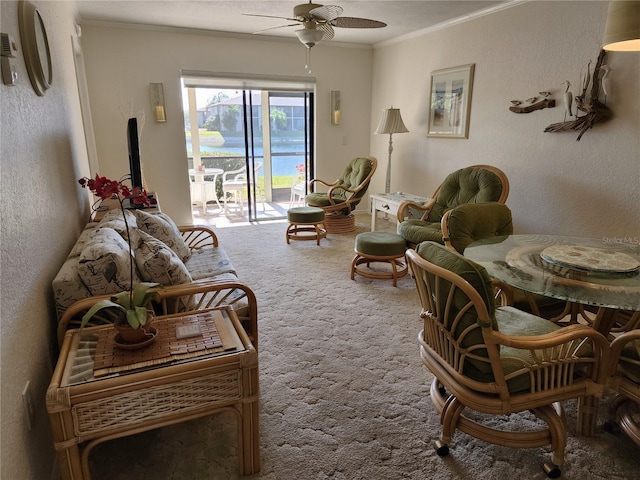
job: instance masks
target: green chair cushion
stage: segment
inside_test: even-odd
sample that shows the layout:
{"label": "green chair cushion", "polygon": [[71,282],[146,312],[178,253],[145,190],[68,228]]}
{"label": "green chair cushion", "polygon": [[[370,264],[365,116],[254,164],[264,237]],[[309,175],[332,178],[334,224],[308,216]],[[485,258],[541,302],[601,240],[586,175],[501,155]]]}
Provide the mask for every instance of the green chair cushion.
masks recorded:
{"label": "green chair cushion", "polygon": [[431,223],[417,219],[408,219],[400,223],[398,233],[407,241],[415,245],[427,241],[436,242],[442,244],[443,242],[443,237],[440,223]]}
{"label": "green chair cushion", "polygon": [[[448,270],[458,275],[468,282],[479,293],[485,304],[490,317],[493,317],[495,309],[494,294],[494,290],[489,276],[485,268],[442,245],[432,242],[423,242],[417,246],[416,251],[421,257],[430,262]],[[459,291],[460,297],[460,308],[468,303],[468,297]],[[492,326],[497,330],[497,322],[492,325],[483,325],[486,326]],[[473,323],[476,323],[477,317],[474,315]],[[449,292],[442,292],[446,296]]]}
{"label": "green chair cushion", "polygon": [[[421,257],[430,262],[455,273],[467,281],[481,296],[492,321],[486,327],[498,328],[494,315],[495,307],[491,282],[485,268],[465,258],[442,245],[432,242],[423,242],[417,246],[416,251]],[[479,345],[484,345],[484,340],[481,329],[483,325],[478,320],[478,316],[474,307],[466,311],[461,317],[452,333],[455,340],[459,342],[461,346],[467,349]],[[453,320],[469,303],[468,295],[456,288],[448,318]],[[440,298],[436,301],[441,305],[445,305],[449,291],[448,285],[443,281],[439,290]],[[491,368],[489,363],[482,360],[476,360],[473,365],[485,374],[491,374]],[[483,358],[488,358],[488,353],[485,348],[474,348],[473,354]]]}
{"label": "green chair cushion", "polygon": [[[542,335],[554,332],[563,328],[554,323],[526,312],[517,309],[513,307],[499,307],[495,313],[500,333],[511,336],[531,336]],[[500,349],[500,355],[503,372],[506,377],[527,366],[535,367],[536,362],[529,350],[519,349],[502,345]],[[526,392],[531,390],[531,384],[532,376],[527,373],[507,379],[507,386],[510,393]],[[469,362],[464,371],[467,376],[475,380],[483,382],[493,382],[493,375],[489,372],[484,372],[477,368],[477,362]],[[593,353],[591,346],[587,343],[577,354],[586,358],[591,357]]]}
{"label": "green chair cushion", "polygon": [[406,244],[401,235],[385,232],[365,232],[356,236],[355,245],[355,251],[362,254],[376,256],[385,256],[404,255],[406,248]]}
{"label": "green chair cushion", "polygon": [[475,241],[486,238],[509,235],[513,233],[513,227],[511,211],[506,205],[495,202],[468,204],[460,205],[450,211],[448,219],[449,240],[456,251],[463,252],[467,246]]}
{"label": "green chair cushion", "polygon": [[288,210],[287,214],[289,222],[298,224],[309,223],[309,224],[323,222],[325,217],[325,212],[321,208],[311,207],[296,207]]}
{"label": "green chair cushion", "polygon": [[502,183],[499,177],[492,171],[476,167],[467,167],[451,173],[447,176],[441,185],[434,204],[430,211],[426,220],[430,222],[440,222],[445,212],[459,205],[470,203],[476,203],[497,202],[502,193]]}
{"label": "green chair cushion", "polygon": [[[320,208],[325,207],[332,205],[327,194],[322,192],[318,193],[311,193],[306,196],[305,200],[307,204],[311,206]],[[346,199],[342,196],[333,195],[332,197],[334,204],[343,203]]]}
{"label": "green chair cushion", "polygon": [[[561,327],[554,323],[523,311],[517,309],[513,307],[501,307],[496,310],[496,318],[500,332],[506,335],[517,336],[528,336],[541,335],[553,332],[559,330]],[[519,369],[524,365],[530,365],[534,364],[534,359],[529,351],[506,346],[501,346],[500,352],[501,362],[505,377]],[[519,375],[507,381],[508,388],[511,393],[515,393],[530,390],[531,384],[531,377],[528,375]]]}

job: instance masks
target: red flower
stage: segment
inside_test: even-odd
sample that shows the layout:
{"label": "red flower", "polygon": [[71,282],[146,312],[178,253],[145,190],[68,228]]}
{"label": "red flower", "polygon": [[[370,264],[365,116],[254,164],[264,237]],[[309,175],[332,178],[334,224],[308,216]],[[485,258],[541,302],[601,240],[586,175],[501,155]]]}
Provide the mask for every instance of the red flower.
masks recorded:
{"label": "red flower", "polygon": [[94,179],[84,177],[79,180],[79,184],[84,188],[88,188],[97,196],[102,200],[110,198],[117,198],[121,203],[123,198],[130,198],[134,205],[149,206],[150,202],[146,190],[137,187],[132,191],[128,186],[124,184],[122,180],[118,181],[111,180],[105,177],[100,177],[97,173]]}
{"label": "red flower", "polygon": [[[134,206],[150,206],[151,202],[146,191],[137,186],[131,191],[130,187],[124,184],[122,180],[116,181],[97,175],[93,179],[85,177],[81,178],[78,181],[83,188],[89,188],[94,194],[100,198],[93,207],[94,210],[101,204],[103,200],[111,198],[117,199],[119,203],[126,229],[126,239],[130,249],[129,263],[130,273],[130,288],[128,293],[129,305],[134,305],[133,265],[134,262],[132,257],[131,240],[127,218],[125,214],[124,199],[130,199]],[[129,323],[133,328],[139,328],[134,323]],[[129,314],[126,319],[130,322]]]}

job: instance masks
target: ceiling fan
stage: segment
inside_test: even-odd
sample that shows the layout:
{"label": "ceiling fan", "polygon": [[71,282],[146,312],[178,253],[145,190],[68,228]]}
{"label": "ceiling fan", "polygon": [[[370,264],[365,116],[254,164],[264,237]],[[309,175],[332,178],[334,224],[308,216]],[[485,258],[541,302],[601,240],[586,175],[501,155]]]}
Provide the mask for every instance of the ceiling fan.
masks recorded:
{"label": "ceiling fan", "polygon": [[342,7],[335,5],[326,5],[314,4],[311,0],[306,4],[301,4],[294,7],[292,17],[286,17],[267,15],[243,14],[248,16],[252,16],[284,19],[294,23],[267,28],[254,33],[260,33],[269,30],[302,25],[303,28],[295,31],[300,41],[309,49],[316,45],[320,40],[331,40],[334,36],[334,27],[343,28],[377,28],[386,27],[385,23],[379,21],[362,18],[352,17],[340,17],[343,11]]}

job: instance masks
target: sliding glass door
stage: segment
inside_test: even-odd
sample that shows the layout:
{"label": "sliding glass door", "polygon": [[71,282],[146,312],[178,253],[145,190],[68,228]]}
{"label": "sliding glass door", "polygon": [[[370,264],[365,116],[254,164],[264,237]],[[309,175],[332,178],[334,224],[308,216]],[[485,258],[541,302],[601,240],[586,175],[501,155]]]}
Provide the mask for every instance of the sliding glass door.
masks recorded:
{"label": "sliding glass door", "polygon": [[251,221],[284,218],[289,207],[301,204],[308,178],[307,173],[313,171],[313,92],[307,91],[268,89],[233,89],[212,87],[186,87],[185,117],[187,150],[189,154],[189,172],[194,220],[198,217],[210,218],[214,224],[216,215],[232,219],[242,218]]}

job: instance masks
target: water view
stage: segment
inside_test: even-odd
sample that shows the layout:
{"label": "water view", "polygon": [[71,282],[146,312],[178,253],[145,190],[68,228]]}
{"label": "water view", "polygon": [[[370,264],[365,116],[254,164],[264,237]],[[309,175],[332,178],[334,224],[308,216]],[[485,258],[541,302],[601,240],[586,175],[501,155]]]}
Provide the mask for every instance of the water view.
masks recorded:
{"label": "water view", "polygon": [[[296,176],[298,172],[296,165],[305,164],[304,143],[297,141],[289,141],[276,144],[272,144],[272,176]],[[203,157],[205,158],[209,152],[213,156],[236,156],[244,158],[245,154],[245,150],[244,145],[237,145],[237,142],[226,142],[223,147],[213,146],[201,145],[200,150]],[[253,151],[256,161],[263,161],[263,149],[262,144],[256,145]],[[192,148],[190,139],[187,139],[187,151],[191,152]],[[264,168],[260,171],[264,175]]]}

